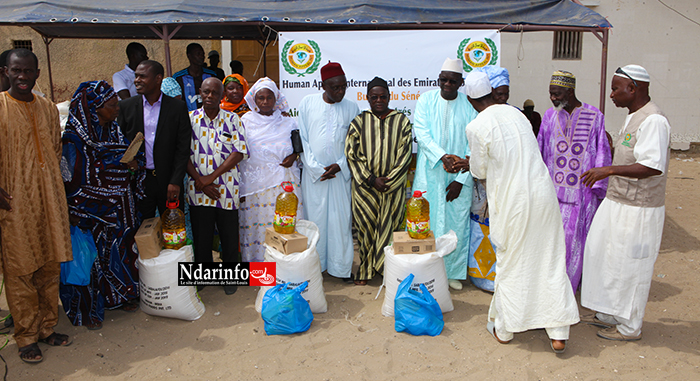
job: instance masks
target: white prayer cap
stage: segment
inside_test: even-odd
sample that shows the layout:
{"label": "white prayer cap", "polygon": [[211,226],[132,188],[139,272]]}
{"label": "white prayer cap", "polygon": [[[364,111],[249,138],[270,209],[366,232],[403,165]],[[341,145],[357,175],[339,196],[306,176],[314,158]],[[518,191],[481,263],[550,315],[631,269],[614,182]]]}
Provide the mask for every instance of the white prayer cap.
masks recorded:
{"label": "white prayer cap", "polygon": [[487,95],[491,93],[492,89],[490,81],[487,73],[479,71],[472,71],[467,77],[465,81],[465,85],[466,93],[470,98],[474,99],[478,99]]}
{"label": "white prayer cap", "polygon": [[650,82],[650,77],[646,69],[639,65],[631,64],[617,69],[614,75],[619,76],[625,78],[630,78],[636,81],[645,82]]}
{"label": "white prayer cap", "polygon": [[446,59],[443,64],[441,71],[453,72],[461,74],[463,73],[462,62],[458,59],[454,59],[446,58]]}

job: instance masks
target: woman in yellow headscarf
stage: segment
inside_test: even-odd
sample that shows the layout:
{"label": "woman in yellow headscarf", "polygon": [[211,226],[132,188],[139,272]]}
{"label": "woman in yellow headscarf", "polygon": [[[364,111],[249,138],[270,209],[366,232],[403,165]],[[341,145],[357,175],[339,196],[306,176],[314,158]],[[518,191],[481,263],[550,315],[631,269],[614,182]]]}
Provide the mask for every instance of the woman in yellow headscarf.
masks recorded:
{"label": "woman in yellow headscarf", "polygon": [[224,89],[224,96],[221,102],[220,107],[225,110],[231,112],[235,112],[240,117],[247,113],[250,109],[244,99],[245,94],[249,91],[249,86],[245,78],[239,74],[232,74],[225,77],[223,81]]}

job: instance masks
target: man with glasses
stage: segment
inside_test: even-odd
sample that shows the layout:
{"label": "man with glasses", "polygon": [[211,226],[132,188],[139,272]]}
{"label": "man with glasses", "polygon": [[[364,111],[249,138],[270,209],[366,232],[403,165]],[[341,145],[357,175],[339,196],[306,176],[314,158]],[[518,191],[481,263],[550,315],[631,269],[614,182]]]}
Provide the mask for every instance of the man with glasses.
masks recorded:
{"label": "man with glasses", "polygon": [[323,93],[308,95],[300,102],[298,122],[303,148],[301,158],[303,163],[302,190],[304,209],[308,219],[319,227],[320,236],[317,246],[322,270],[335,277],[342,278],[347,282],[352,283],[351,275],[354,253],[352,236],[351,191],[351,175],[345,154],[345,141],[350,123],[359,113],[359,108],[356,103],[344,97],[347,87],[347,81],[340,63],[330,62],[321,68],[321,73]]}
{"label": "man with glasses", "polygon": [[471,154],[464,130],[467,124],[476,117],[477,113],[469,103],[465,94],[458,91],[464,83],[462,61],[446,58],[438,78],[439,88],[422,94],[417,103],[414,118],[414,131],[418,146],[417,164],[413,191],[427,191],[424,196],[430,202],[430,224],[435,236],[440,236],[451,230],[455,231],[458,239],[457,249],[444,259],[450,287],[457,290],[462,288],[461,280],[466,280],[470,233],[470,221],[469,217],[472,195],[473,181],[465,159]]}
{"label": "man with glasses", "polygon": [[651,101],[649,94],[650,77],[646,70],[638,65],[629,65],[617,69],[612,80],[612,91],[610,96],[617,107],[629,109],[625,123],[613,145],[614,155],[611,166],[592,168],[583,174],[582,179],[585,186],[592,187],[598,182],[609,177],[606,197],[601,204],[593,220],[585,246],[581,299],[581,305],[598,313],[580,317],[581,321],[604,328],[597,333],[599,337],[611,340],[630,341],[641,339],[641,330],[644,313],[653,274],[654,264],[659,252],[665,216],[665,191],[670,151],[670,125],[659,107]]}
{"label": "man with glasses", "polygon": [[595,107],[578,100],[575,93],[576,79],[572,73],[558,70],[553,73],[549,87],[550,99],[554,107],[545,112],[537,139],[542,158],[547,166],[557,194],[565,233],[566,247],[566,268],[574,293],[579,288],[582,272],[584,247],[589,229],[596,211],[605,195],[608,180],[599,181],[592,187],[586,187],[581,181],[580,176],[590,168],[611,165],[611,155],[604,122],[604,115]]}

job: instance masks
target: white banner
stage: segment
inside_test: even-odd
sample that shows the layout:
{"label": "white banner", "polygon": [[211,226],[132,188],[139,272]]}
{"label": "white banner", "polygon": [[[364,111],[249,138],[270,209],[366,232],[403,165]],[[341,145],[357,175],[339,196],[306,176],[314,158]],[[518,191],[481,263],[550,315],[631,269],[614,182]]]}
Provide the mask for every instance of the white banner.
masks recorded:
{"label": "white banner", "polygon": [[297,116],[297,106],[304,96],[322,91],[320,68],[330,61],[339,62],[345,71],[348,83],[346,98],[357,102],[360,109],[370,109],[366,99],[367,85],[376,75],[389,83],[391,94],[390,107],[407,115],[412,121],[416,102],[420,94],[438,88],[437,78],[445,58],[462,59],[465,76],[475,68],[490,65],[500,66],[500,34],[495,30],[409,30],[404,31],[354,31],[332,32],[284,32],[279,34],[280,78],[279,88],[286,96],[290,106],[292,116]]}

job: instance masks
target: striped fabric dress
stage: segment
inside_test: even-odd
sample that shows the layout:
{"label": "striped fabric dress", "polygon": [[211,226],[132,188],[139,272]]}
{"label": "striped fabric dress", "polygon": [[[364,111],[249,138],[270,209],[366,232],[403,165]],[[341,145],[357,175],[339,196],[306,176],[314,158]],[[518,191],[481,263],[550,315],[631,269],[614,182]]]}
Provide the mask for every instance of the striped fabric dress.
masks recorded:
{"label": "striped fabric dress", "polygon": [[[350,125],[345,148],[348,164],[353,177],[352,186],[352,210],[359,243],[360,265],[355,280],[369,280],[377,273],[382,273],[384,260],[383,248],[391,243],[392,232],[398,229],[404,217],[405,205],[405,187],[412,149],[412,133],[410,120],[403,114],[393,110],[382,120],[369,111],[365,111],[356,117]],[[387,182],[389,189],[385,192],[380,192],[372,186],[376,177],[387,177],[391,180]]]}

